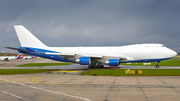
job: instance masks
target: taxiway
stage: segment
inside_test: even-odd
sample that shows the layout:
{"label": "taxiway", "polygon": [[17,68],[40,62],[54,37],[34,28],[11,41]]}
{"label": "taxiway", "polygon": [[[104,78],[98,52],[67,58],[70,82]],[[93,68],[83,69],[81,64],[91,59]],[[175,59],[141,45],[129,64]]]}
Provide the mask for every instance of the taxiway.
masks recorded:
{"label": "taxiway", "polygon": [[4,101],[8,100],[13,101],[66,101],[133,101],[171,101],[177,101],[180,97],[180,76],[165,77],[161,76],[145,77],[135,77],[137,76],[129,77],[115,77],[105,76],[107,77],[101,76],[86,76],[67,74],[26,74],[22,75],[0,75],[0,100]]}
{"label": "taxiway", "polygon": [[[87,69],[87,67],[78,67],[78,65],[70,65],[68,66],[58,66],[53,68],[57,69],[68,69],[69,71],[62,70],[52,74],[41,73],[37,74],[32,74],[10,75],[0,75],[0,101],[133,101],[172,101],[176,101],[180,99],[180,76],[130,76],[132,77],[126,76],[83,76],[78,73],[82,71],[82,68]],[[52,60],[42,59],[37,59],[35,60],[20,60],[16,61],[16,60],[5,63],[5,65],[0,68],[15,68],[13,69],[26,68],[51,68],[53,67],[14,67],[12,66],[26,63],[35,62],[57,62]],[[141,67],[124,66],[114,69],[129,68],[139,68],[143,69],[148,68],[156,68],[154,67],[149,67],[143,66]],[[173,68],[171,67],[161,67],[164,68]],[[180,67],[174,67],[178,69]],[[0,63],[3,64],[3,62]],[[76,68],[76,70],[73,69]]]}

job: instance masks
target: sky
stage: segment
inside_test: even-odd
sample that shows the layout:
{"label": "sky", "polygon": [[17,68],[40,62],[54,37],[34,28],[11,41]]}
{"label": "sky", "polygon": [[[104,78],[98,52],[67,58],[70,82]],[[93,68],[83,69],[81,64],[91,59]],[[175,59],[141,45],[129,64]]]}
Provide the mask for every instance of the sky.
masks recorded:
{"label": "sky", "polygon": [[20,47],[20,44],[14,29],[13,25],[22,25],[26,28],[38,38],[45,44],[49,46],[65,47],[88,46],[120,46],[133,44],[152,43],[160,43],[165,45],[165,46],[174,50],[177,52],[180,52],[180,6],[180,0],[0,0],[0,52],[16,52],[3,47]]}

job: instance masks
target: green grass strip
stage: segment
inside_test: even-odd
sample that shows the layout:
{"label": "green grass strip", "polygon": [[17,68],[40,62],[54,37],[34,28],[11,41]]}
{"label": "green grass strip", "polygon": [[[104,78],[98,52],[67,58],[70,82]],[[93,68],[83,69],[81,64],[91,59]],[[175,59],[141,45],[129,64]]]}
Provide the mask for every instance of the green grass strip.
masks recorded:
{"label": "green grass strip", "polygon": [[180,69],[130,69],[133,70],[141,70],[142,72],[142,74],[125,74],[125,71],[128,69],[99,69],[95,70],[91,70],[84,72],[80,73],[83,75],[91,75],[96,74],[98,76],[180,76]]}
{"label": "green grass strip", "polygon": [[[162,66],[180,66],[180,59],[178,58],[173,58],[168,60],[162,61],[161,61],[159,65]],[[150,65],[143,65],[143,63],[132,63],[130,64],[123,63],[119,64],[122,65],[135,66],[156,66],[157,62],[149,62],[147,62],[152,64]]]}
{"label": "green grass strip", "polygon": [[51,71],[56,71],[60,69],[0,69],[0,75],[4,75],[17,74],[25,74],[38,73],[46,72]]}
{"label": "green grass strip", "polygon": [[42,66],[58,66],[69,65],[73,63],[27,63],[29,64],[25,64],[16,66],[17,67],[32,67],[39,66],[37,67]]}

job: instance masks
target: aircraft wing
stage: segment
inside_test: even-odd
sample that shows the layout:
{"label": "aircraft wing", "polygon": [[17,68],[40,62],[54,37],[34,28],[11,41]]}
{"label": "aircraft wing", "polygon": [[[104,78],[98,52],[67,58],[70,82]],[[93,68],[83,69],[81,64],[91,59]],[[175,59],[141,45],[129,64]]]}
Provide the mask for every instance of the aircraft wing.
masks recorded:
{"label": "aircraft wing", "polygon": [[4,47],[6,48],[15,50],[19,50],[25,52],[29,52],[25,49],[22,49],[10,47]]}
{"label": "aircraft wing", "polygon": [[[65,57],[65,59],[74,60],[79,58],[80,57],[90,57],[92,59],[104,61],[111,59],[128,60],[126,59],[129,57],[123,56],[110,56],[96,55],[92,55],[80,54],[66,53],[57,53],[45,52],[44,54],[59,55],[61,57]],[[15,50],[19,50],[25,52],[30,52],[28,51],[33,52],[37,52],[33,50],[28,48],[22,49],[10,47],[4,47],[6,48]]]}
{"label": "aircraft wing", "polygon": [[80,57],[90,57],[92,59],[104,61],[103,60],[105,61],[111,59],[127,60],[128,57],[124,56],[110,56],[96,55],[90,55],[80,54],[66,53],[46,53],[44,54],[48,54],[59,55],[61,57],[65,57],[65,59],[74,60],[74,59],[78,59]]}

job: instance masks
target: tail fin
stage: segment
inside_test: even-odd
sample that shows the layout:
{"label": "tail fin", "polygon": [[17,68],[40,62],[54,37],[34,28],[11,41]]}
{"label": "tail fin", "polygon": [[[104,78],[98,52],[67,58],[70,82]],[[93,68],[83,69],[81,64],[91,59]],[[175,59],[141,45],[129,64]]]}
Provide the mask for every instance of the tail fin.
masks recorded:
{"label": "tail fin", "polygon": [[19,40],[22,47],[46,47],[46,45],[45,45],[38,39],[30,32],[24,27],[21,25],[14,25],[15,30],[17,34]]}
{"label": "tail fin", "polygon": [[20,59],[21,58],[23,54],[21,52],[16,58],[16,59]]}
{"label": "tail fin", "polygon": [[31,56],[31,59],[35,58],[33,57],[35,56]]}

